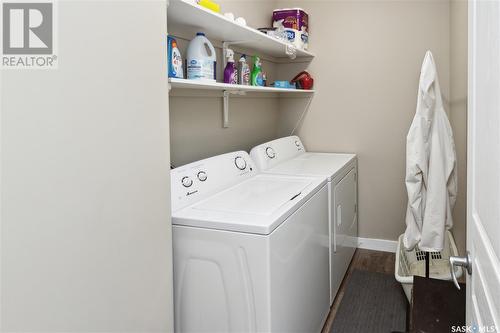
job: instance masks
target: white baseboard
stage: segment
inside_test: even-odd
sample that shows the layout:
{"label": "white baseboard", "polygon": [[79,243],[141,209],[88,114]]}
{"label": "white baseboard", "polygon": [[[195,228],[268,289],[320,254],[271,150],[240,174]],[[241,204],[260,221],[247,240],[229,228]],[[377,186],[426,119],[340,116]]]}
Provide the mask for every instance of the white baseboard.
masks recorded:
{"label": "white baseboard", "polygon": [[358,237],[358,248],[365,249],[389,252],[395,253],[397,248],[397,241],[379,239],[367,238]]}

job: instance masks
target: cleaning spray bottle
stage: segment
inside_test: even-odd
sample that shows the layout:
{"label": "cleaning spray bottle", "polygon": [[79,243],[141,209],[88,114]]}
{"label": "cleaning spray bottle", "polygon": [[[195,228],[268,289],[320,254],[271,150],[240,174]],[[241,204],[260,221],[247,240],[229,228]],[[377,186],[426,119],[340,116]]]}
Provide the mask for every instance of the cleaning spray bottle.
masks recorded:
{"label": "cleaning spray bottle", "polygon": [[263,80],[261,62],[259,57],[258,56],[254,56],[254,64],[253,69],[251,75],[251,85],[254,86],[263,86]]}
{"label": "cleaning spray bottle", "polygon": [[227,49],[226,54],[227,60],[227,64],[224,70],[224,83],[233,84],[237,84],[237,70],[236,66],[234,62],[234,54],[233,50],[229,49]]}
{"label": "cleaning spray bottle", "polygon": [[239,60],[238,65],[238,83],[241,85],[250,85],[250,68],[246,60],[246,55],[242,54]]}

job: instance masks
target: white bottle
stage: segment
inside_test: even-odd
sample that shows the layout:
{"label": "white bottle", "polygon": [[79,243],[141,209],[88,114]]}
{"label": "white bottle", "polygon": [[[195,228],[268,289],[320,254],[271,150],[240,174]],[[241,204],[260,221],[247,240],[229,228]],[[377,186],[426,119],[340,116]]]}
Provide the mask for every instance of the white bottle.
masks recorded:
{"label": "white bottle", "polygon": [[214,47],[202,32],[198,32],[193,40],[189,44],[187,51],[187,79],[204,80],[215,82],[216,78],[216,55]]}

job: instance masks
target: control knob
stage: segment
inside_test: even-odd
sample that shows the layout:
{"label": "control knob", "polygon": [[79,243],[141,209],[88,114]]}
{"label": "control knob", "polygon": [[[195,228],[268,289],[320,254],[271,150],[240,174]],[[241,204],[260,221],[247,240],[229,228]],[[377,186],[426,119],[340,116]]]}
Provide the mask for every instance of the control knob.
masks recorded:
{"label": "control knob", "polygon": [[192,186],[193,182],[193,181],[190,177],[186,176],[182,178],[181,182],[184,187],[188,188],[188,187]]}
{"label": "control knob", "polygon": [[272,147],[267,147],[265,151],[267,156],[272,159],[276,157],[276,153]]}
{"label": "control knob", "polygon": [[243,170],[247,167],[247,163],[243,157],[239,156],[237,156],[234,161],[234,162],[236,166],[239,170]]}
{"label": "control knob", "polygon": [[207,180],[207,176],[206,172],[202,171],[200,171],[199,173],[198,171],[197,177],[199,180],[203,182]]}

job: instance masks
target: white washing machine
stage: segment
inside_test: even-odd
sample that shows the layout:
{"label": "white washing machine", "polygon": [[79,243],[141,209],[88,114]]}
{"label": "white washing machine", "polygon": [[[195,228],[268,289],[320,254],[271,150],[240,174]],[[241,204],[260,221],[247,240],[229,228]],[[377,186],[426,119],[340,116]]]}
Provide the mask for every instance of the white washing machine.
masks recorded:
{"label": "white washing machine", "polygon": [[328,273],[329,267],[328,194],[326,179],[318,177],[259,174],[247,152],[240,151],[209,158],[171,170],[173,241],[174,251],[174,290],[175,332],[320,332],[329,310],[329,284]]}
{"label": "white washing machine", "polygon": [[355,154],[318,153],[306,151],[299,137],[295,136],[289,136],[265,143],[253,148],[250,154],[260,171],[269,174],[280,174],[302,176],[321,176],[327,180],[329,197],[328,211],[329,215],[330,245],[330,304],[333,302],[357,246],[357,159]]}

